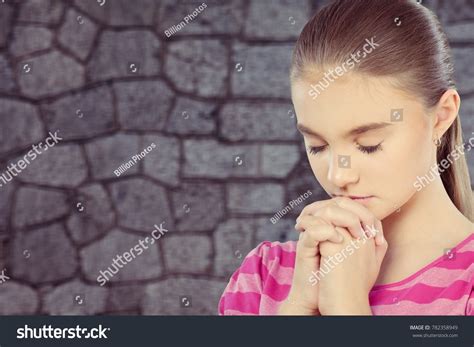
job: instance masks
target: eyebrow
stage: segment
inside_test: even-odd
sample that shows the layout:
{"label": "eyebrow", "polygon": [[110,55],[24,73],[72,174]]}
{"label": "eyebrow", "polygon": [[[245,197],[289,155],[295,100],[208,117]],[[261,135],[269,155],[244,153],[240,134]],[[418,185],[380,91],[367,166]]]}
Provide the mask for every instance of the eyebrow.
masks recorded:
{"label": "eyebrow", "polygon": [[[347,132],[344,137],[349,137],[362,134],[369,131],[385,128],[385,127],[393,125],[392,123],[382,122],[378,123],[370,123],[365,125],[359,126]],[[312,130],[304,125],[298,122],[297,127],[298,131],[304,135],[305,134],[321,138],[321,139],[325,138],[323,136]]]}

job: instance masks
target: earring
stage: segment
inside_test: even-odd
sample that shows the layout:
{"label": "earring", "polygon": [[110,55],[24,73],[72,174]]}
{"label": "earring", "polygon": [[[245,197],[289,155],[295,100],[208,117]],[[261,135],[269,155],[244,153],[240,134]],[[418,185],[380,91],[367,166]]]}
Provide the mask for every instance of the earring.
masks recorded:
{"label": "earring", "polygon": [[433,141],[436,146],[439,147],[440,147],[442,142],[441,143],[441,139],[437,136],[436,137]]}

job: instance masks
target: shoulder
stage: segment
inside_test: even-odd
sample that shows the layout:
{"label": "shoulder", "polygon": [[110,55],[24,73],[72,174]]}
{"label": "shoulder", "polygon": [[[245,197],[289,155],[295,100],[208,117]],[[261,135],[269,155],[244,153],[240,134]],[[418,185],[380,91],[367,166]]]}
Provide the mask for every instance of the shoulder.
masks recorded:
{"label": "shoulder", "polygon": [[263,241],[250,251],[232,277],[235,277],[241,274],[259,274],[262,282],[265,282],[269,274],[272,270],[276,270],[280,267],[294,267],[294,264],[296,252],[296,241],[288,241],[283,243],[278,241]]}
{"label": "shoulder", "polygon": [[[288,241],[283,243],[278,241],[271,242],[269,241],[265,241],[261,243],[254,249],[260,258],[263,264],[268,266],[272,266],[293,267],[296,253],[296,249],[297,241]],[[249,253],[249,257],[251,255],[253,251]]]}
{"label": "shoulder", "polygon": [[219,314],[258,314],[261,296],[264,291],[265,283],[268,278],[278,278],[282,269],[293,269],[295,260],[296,248],[296,241],[290,241],[282,243],[277,241],[272,242],[268,241],[263,241],[248,253],[237,270],[232,275],[219,301]]}
{"label": "shoulder", "polygon": [[444,267],[454,273],[456,271],[460,273],[458,281],[454,283],[459,285],[462,283],[466,283],[465,290],[461,291],[463,295],[467,295],[467,300],[465,310],[465,315],[470,316],[474,316],[474,233],[470,233],[466,239],[464,240],[452,250],[450,250],[450,254],[447,258],[451,261],[445,261]]}
{"label": "shoulder", "polygon": [[461,269],[461,268],[465,269],[471,273],[471,284],[474,279],[474,233],[472,233],[463,241],[457,246],[453,250],[453,258],[452,264],[453,268]]}
{"label": "shoulder", "polygon": [[466,267],[470,273],[470,279],[471,289],[470,293],[466,307],[466,315],[470,316],[474,316],[474,232],[469,238],[467,242],[459,248],[459,252],[463,255],[463,259],[466,264]]}

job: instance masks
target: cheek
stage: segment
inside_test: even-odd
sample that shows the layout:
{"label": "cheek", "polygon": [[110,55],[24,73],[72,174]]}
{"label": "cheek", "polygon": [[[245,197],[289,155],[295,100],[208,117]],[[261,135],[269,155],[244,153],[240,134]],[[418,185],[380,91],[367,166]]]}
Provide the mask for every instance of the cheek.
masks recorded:
{"label": "cheek", "polygon": [[369,180],[371,185],[376,191],[380,191],[388,203],[396,206],[400,206],[404,203],[409,200],[412,195],[416,193],[416,188],[415,183],[418,177],[424,175],[429,169],[431,165],[430,150],[430,143],[420,136],[402,137],[392,141],[386,145],[377,160],[370,161],[371,167],[366,167],[364,173],[366,177],[365,181]]}
{"label": "cheek", "polygon": [[410,179],[414,182],[417,176],[426,174],[432,164],[433,159],[431,142],[427,141],[423,136],[412,134],[412,135],[401,140],[399,144],[395,148],[392,156],[393,158],[394,164],[397,168],[400,178]]}
{"label": "cheek", "polygon": [[320,154],[316,156],[309,153],[307,153],[308,160],[313,174],[319,183],[320,183],[324,188],[327,177],[328,168],[328,164],[326,159],[320,159],[322,158]]}

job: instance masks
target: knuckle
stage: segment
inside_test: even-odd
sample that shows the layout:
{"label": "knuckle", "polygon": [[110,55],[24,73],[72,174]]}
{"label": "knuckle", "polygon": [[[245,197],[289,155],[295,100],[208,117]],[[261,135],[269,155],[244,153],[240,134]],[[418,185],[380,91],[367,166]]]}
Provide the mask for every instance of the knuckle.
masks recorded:
{"label": "knuckle", "polygon": [[348,239],[346,238],[351,238],[351,235],[349,231],[345,228],[340,227],[336,227],[335,230],[337,232],[343,236],[343,238]]}
{"label": "knuckle", "polygon": [[352,200],[350,198],[346,197],[337,197],[335,201],[341,206],[347,206],[347,205],[352,203]]}
{"label": "knuckle", "polygon": [[336,207],[333,205],[328,206],[325,210],[326,212],[326,213],[329,217],[333,217],[336,213]]}
{"label": "knuckle", "polygon": [[311,210],[316,210],[320,208],[321,204],[321,202],[317,201],[305,206],[302,211],[302,213],[309,214]]}
{"label": "knuckle", "polygon": [[319,247],[320,253],[323,256],[328,256],[333,254],[337,251],[338,247],[338,246],[330,242],[322,242]]}
{"label": "knuckle", "polygon": [[310,216],[308,215],[300,215],[297,219],[299,224],[306,224],[309,220],[310,222]]}
{"label": "knuckle", "polygon": [[314,240],[318,240],[324,238],[328,233],[327,229],[315,226],[314,226],[306,231],[308,231],[308,237],[309,237]]}
{"label": "knuckle", "polygon": [[347,204],[347,202],[348,198],[344,197],[336,197],[335,199],[334,197],[334,202],[338,205],[342,207],[343,206]]}
{"label": "knuckle", "polygon": [[369,226],[373,228],[378,232],[382,231],[380,230],[380,226],[376,218],[374,218],[373,222],[372,220],[372,225]]}
{"label": "knuckle", "polygon": [[350,216],[350,221],[351,225],[352,225],[356,227],[360,227],[360,220],[357,216],[353,215]]}

